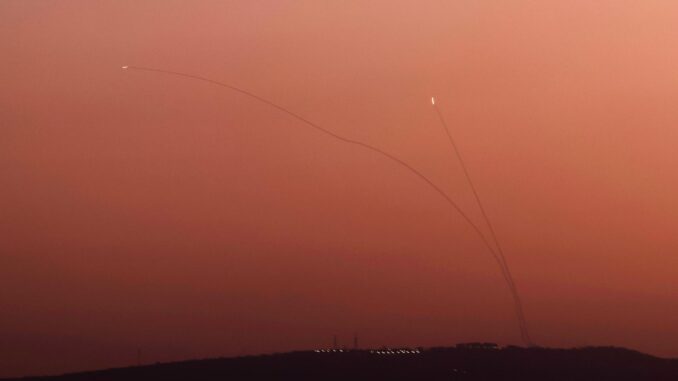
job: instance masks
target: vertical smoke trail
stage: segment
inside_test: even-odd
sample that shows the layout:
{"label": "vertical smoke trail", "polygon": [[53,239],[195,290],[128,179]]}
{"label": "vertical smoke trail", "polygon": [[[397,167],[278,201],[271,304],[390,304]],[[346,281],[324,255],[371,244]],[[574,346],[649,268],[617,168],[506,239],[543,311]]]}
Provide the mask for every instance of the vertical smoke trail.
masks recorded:
{"label": "vertical smoke trail", "polygon": [[[491,244],[479,228],[446,193],[425,175],[407,163],[397,157],[374,146],[358,141],[343,137],[320,126],[310,121],[290,110],[255,94],[231,85],[200,76],[185,73],[153,68],[126,65],[121,67],[124,70],[133,70],[153,72],[172,75],[205,82],[235,91],[268,105],[289,115],[309,126],[329,136],[346,143],[359,146],[376,153],[386,158],[403,167],[423,181],[439,194],[463,218],[476,233],[500,267],[503,276],[512,292],[515,301],[517,301],[519,324],[520,322],[521,332],[525,340],[524,318],[522,315],[522,308],[516,291],[504,260],[501,256],[497,254]],[[529,336],[526,341],[529,342]]]}
{"label": "vertical smoke trail", "polygon": [[463,172],[472,192],[484,220],[489,229],[490,235],[498,252],[498,256],[500,259],[500,265],[510,288],[513,298],[519,322],[522,339],[527,345],[533,345],[528,331],[526,319],[524,315],[522,301],[516,286],[503,250],[496,235],[494,228],[487,214],[471,178],[468,169],[448,126],[441,112],[435,103],[435,98],[431,97],[431,102],[437,114],[455,154],[462,168]]}

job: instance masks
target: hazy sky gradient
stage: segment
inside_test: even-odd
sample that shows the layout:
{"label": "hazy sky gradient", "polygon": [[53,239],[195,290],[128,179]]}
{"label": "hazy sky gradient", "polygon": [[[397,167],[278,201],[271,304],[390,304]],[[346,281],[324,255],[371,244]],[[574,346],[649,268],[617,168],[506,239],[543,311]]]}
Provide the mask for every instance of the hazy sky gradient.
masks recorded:
{"label": "hazy sky gradient", "polygon": [[122,64],[149,66],[197,74],[236,85],[272,100],[343,136],[364,141],[400,156],[435,180],[481,225],[482,220],[429,101],[434,94],[458,142],[506,253],[523,298],[533,340],[544,346],[621,345],[664,356],[678,356],[678,238],[678,154],[678,71],[678,3],[671,1],[326,1],[49,1],[4,0],[0,4],[0,278],[0,376],[71,371],[135,363],[139,347],[146,362],[329,346],[335,333],[347,345],[358,331],[362,345],[444,345],[471,340],[520,343],[509,295],[496,264],[464,221],[420,180],[377,155],[334,140],[269,107],[222,88],[168,76],[119,70]]}

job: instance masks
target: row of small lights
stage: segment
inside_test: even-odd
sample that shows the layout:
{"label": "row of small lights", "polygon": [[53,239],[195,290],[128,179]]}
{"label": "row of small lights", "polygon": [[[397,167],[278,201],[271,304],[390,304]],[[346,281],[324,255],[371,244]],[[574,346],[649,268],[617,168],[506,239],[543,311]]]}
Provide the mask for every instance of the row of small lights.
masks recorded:
{"label": "row of small lights", "polygon": [[[414,350],[401,349],[397,350],[370,350],[370,354],[417,354],[421,353],[420,351],[415,349]],[[319,349],[313,351],[316,353],[339,353],[348,352],[341,349]]]}
{"label": "row of small lights", "polygon": [[406,350],[403,349],[399,350],[388,350],[374,351],[370,351],[370,353],[377,354],[417,354],[422,353],[418,350]]}

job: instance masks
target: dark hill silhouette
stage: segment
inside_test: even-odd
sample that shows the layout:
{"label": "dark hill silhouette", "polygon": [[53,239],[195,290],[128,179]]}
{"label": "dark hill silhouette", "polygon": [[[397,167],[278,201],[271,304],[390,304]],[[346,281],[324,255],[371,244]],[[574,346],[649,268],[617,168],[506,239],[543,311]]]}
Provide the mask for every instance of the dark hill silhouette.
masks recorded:
{"label": "dark hill silhouette", "polygon": [[23,378],[22,380],[38,380],[69,381],[92,380],[102,381],[173,380],[390,380],[595,380],[678,380],[678,360],[658,358],[638,352],[616,347],[592,347],[569,349],[528,348],[514,347],[498,348],[488,344],[471,345],[413,350],[409,349],[338,351],[303,351],[268,355],[198,360],[87,372],[48,377]]}

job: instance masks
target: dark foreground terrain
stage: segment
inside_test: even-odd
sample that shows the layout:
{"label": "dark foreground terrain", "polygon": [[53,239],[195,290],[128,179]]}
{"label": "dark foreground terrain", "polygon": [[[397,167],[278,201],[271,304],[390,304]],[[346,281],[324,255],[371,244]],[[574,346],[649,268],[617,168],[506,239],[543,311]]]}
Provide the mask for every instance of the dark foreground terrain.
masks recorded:
{"label": "dark foreground terrain", "polygon": [[114,380],[118,381],[153,380],[392,380],[678,380],[678,360],[661,359],[630,350],[610,347],[598,347],[571,349],[521,348],[517,347],[497,348],[456,348],[330,351],[304,351],[269,355],[190,361],[105,370],[48,377],[25,378],[21,380]]}

